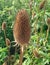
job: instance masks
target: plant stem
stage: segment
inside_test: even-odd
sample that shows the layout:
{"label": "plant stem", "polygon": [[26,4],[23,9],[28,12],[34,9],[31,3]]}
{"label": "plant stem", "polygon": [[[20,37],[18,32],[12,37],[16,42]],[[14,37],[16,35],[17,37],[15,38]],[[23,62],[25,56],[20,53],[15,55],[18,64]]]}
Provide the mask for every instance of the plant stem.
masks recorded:
{"label": "plant stem", "polygon": [[23,58],[24,46],[21,46],[20,49],[20,56],[19,65],[22,65]]}
{"label": "plant stem", "polygon": [[5,42],[6,44],[6,31],[4,29],[4,32]]}
{"label": "plant stem", "polygon": [[49,31],[49,25],[48,27],[46,39],[48,39]]}

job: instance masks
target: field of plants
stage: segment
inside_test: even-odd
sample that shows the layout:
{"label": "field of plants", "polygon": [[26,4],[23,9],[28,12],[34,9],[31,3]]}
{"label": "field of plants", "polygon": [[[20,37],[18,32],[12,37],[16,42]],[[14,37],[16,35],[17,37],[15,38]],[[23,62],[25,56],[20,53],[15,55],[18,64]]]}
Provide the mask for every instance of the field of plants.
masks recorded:
{"label": "field of plants", "polygon": [[50,65],[50,0],[0,0],[0,65]]}

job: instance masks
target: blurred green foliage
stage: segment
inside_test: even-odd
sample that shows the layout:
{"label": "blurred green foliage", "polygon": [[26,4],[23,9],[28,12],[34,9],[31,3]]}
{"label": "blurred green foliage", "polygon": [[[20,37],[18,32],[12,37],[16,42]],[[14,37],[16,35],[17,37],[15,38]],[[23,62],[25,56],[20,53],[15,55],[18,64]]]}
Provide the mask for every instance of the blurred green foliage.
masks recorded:
{"label": "blurred green foliage", "polygon": [[[5,42],[4,34],[2,30],[2,22],[6,21],[5,22],[7,23],[6,30],[6,35],[8,39],[9,37],[10,41],[14,41],[13,34],[13,27],[15,20],[17,12],[21,9],[26,9],[28,12],[30,17],[31,31],[31,35],[30,42],[28,43],[30,43],[25,51],[23,58],[24,57],[23,65],[50,65],[50,32],[46,43],[46,36],[48,27],[46,23],[47,22],[47,18],[50,17],[50,0],[47,0],[46,5],[45,3],[45,8],[44,8],[40,10],[39,7],[41,1],[44,1],[42,0],[32,0],[33,4],[32,2],[32,12],[34,13],[35,12],[36,14],[33,19],[32,17],[32,13],[31,15],[29,4],[30,0],[0,0],[0,65],[2,65],[4,61],[4,59],[7,55],[7,48]],[[34,53],[33,53],[35,49],[39,50],[37,52],[38,55],[39,53],[40,57],[36,57],[36,52],[34,56]],[[15,58],[16,56],[16,61],[17,59],[16,63],[17,63],[19,59],[19,55],[17,51]],[[35,32],[36,29],[36,34]],[[42,32],[41,30],[42,28]]]}

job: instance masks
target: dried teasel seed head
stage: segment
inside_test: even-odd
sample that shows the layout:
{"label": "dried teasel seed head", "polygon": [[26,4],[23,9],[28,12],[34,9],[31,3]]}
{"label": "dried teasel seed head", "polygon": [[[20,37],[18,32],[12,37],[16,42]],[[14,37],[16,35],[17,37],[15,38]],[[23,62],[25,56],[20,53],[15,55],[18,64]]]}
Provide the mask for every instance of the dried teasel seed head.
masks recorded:
{"label": "dried teasel seed head", "polygon": [[2,25],[2,30],[5,30],[6,28],[6,22],[3,22]]}
{"label": "dried teasel seed head", "polygon": [[26,10],[23,9],[19,11],[16,17],[16,21],[14,25],[13,32],[14,37],[15,41],[21,44],[27,44],[30,38],[30,26],[29,21],[30,23],[29,16]]}
{"label": "dried teasel seed head", "polygon": [[4,62],[3,65],[7,65],[7,62]]}
{"label": "dried teasel seed head", "polygon": [[40,9],[42,9],[44,7],[46,0],[43,0],[40,4],[39,10]]}
{"label": "dried teasel seed head", "polygon": [[40,57],[40,56],[37,49],[34,49],[33,52],[34,56],[38,58]]}
{"label": "dried teasel seed head", "polygon": [[10,42],[11,43],[9,39],[7,37],[6,40],[6,46],[10,46]]}
{"label": "dried teasel seed head", "polygon": [[50,18],[48,18],[47,21],[47,25],[50,26]]}

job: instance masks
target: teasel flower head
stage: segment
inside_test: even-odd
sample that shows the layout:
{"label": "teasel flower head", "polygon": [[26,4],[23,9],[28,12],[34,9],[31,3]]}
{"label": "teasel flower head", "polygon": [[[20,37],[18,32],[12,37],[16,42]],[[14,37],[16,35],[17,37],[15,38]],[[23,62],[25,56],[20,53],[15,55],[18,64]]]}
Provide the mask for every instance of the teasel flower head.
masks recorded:
{"label": "teasel flower head", "polygon": [[40,4],[39,10],[40,9],[44,8],[44,7],[46,0],[43,0]]}
{"label": "teasel flower head", "polygon": [[30,23],[28,22],[30,22],[28,13],[27,12],[25,9],[23,9],[19,11],[16,17],[16,22],[14,24],[13,33],[15,41],[23,45],[24,44],[28,44],[30,37]]}
{"label": "teasel flower head", "polygon": [[47,21],[47,25],[50,26],[50,18],[48,18]]}
{"label": "teasel flower head", "polygon": [[6,46],[10,46],[11,42],[10,41],[7,37],[6,39]]}
{"label": "teasel flower head", "polygon": [[40,57],[40,56],[37,49],[34,49],[33,52],[34,56],[38,58]]}
{"label": "teasel flower head", "polygon": [[2,30],[5,30],[6,28],[6,22],[3,22],[2,25]]}

